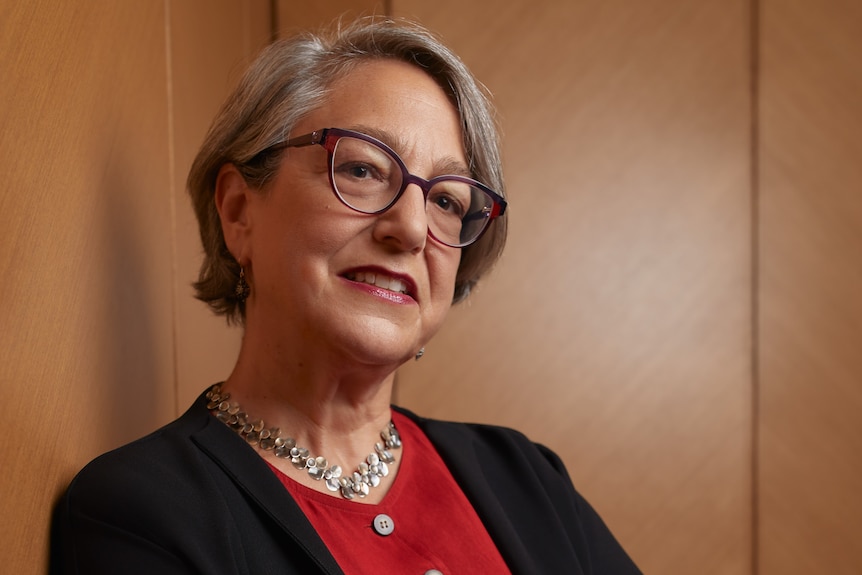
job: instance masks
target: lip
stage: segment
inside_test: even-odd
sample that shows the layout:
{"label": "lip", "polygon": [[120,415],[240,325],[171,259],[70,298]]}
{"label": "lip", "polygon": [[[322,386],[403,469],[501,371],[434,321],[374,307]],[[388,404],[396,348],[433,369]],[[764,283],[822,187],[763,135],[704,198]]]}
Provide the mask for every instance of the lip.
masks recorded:
{"label": "lip", "polygon": [[[359,267],[351,268],[339,273],[339,276],[345,280],[357,286],[361,286],[369,291],[378,293],[381,295],[386,294],[385,299],[396,302],[400,299],[412,300],[418,302],[418,291],[416,282],[410,275],[395,272],[379,266],[361,266]],[[398,280],[404,283],[406,287],[406,293],[390,290],[362,282],[358,282],[351,278],[355,277],[358,273],[371,273]]]}

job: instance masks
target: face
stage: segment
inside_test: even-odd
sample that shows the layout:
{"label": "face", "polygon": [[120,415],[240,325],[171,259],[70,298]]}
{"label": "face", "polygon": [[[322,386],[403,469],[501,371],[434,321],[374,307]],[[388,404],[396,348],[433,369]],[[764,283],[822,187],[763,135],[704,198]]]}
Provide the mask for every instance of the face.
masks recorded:
{"label": "face", "polygon": [[[396,204],[382,215],[365,215],[349,209],[334,196],[328,178],[327,152],[321,145],[286,149],[280,172],[264,193],[248,194],[248,234],[243,252],[249,263],[253,296],[247,302],[247,329],[262,329],[270,340],[306,353],[336,352],[337,356],[374,364],[397,364],[414,355],[440,327],[450,307],[461,251],[438,243],[428,236],[423,192],[411,184]],[[291,138],[325,128],[344,128],[366,133],[386,142],[400,155],[410,172],[426,179],[445,174],[467,172],[458,113],[439,86],[423,71],[406,63],[384,60],[363,63],[331,86],[331,94],[326,103],[294,127]]]}

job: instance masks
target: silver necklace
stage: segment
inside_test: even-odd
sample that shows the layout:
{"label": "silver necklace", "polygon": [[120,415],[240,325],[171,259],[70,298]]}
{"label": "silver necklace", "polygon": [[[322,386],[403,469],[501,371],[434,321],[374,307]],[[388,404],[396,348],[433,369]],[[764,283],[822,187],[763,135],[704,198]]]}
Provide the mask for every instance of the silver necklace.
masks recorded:
{"label": "silver necklace", "polygon": [[220,384],[215,384],[206,392],[207,408],[213,412],[216,418],[224,423],[249,443],[264,451],[272,451],[275,456],[289,460],[299,470],[305,469],[312,478],[319,481],[323,480],[330,491],[339,493],[346,499],[363,498],[389,474],[389,465],[396,461],[390,450],[400,448],[402,444],[399,434],[392,421],[380,432],[382,442],[377,442],[372,453],[356,467],[352,474],[346,476],[341,467],[334,464],[329,466],[326,458],[319,456],[311,456],[308,449],[297,446],[294,438],[282,434],[279,428],[267,428],[262,420],[250,418],[241,408],[238,403],[230,401],[230,394],[221,392]]}

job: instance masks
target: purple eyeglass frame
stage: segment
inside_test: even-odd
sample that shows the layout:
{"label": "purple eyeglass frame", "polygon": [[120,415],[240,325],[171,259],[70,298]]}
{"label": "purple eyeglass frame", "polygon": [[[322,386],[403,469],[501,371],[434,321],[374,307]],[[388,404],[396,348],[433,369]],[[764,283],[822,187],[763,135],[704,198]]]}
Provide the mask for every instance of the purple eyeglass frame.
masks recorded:
{"label": "purple eyeglass frame", "polygon": [[[356,212],[371,215],[378,215],[387,211],[401,198],[408,185],[415,184],[422,190],[426,201],[432,186],[442,181],[458,181],[478,188],[488,195],[493,203],[490,213],[486,216],[480,213],[477,217],[486,217],[486,223],[477,236],[467,243],[454,245],[436,238],[429,228],[428,235],[441,244],[456,248],[461,248],[471,245],[480,239],[488,229],[492,221],[506,212],[507,201],[496,192],[480,182],[464,176],[454,175],[443,175],[427,180],[410,173],[399,155],[385,143],[371,136],[355,131],[336,128],[326,128],[292,138],[270,147],[263,152],[292,147],[303,147],[313,145],[320,145],[328,151],[329,180],[333,192],[344,205]],[[374,212],[366,212],[349,205],[338,193],[333,177],[333,168],[332,164],[335,147],[341,137],[349,137],[366,141],[382,149],[393,158],[402,171],[402,182],[400,190],[386,206]]]}

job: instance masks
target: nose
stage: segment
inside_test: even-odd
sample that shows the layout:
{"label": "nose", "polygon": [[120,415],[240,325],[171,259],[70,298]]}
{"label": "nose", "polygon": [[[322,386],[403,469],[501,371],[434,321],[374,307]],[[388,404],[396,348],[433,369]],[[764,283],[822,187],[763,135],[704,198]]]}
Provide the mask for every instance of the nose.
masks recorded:
{"label": "nose", "polygon": [[428,224],[424,194],[421,188],[415,184],[409,184],[397,202],[384,213],[379,215],[374,227],[374,236],[378,241],[395,246],[398,250],[416,253],[420,252],[424,249],[428,236]]}

